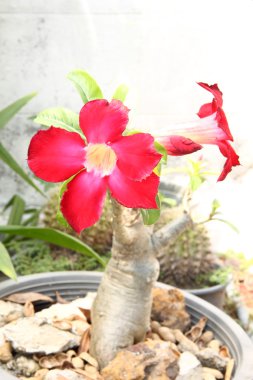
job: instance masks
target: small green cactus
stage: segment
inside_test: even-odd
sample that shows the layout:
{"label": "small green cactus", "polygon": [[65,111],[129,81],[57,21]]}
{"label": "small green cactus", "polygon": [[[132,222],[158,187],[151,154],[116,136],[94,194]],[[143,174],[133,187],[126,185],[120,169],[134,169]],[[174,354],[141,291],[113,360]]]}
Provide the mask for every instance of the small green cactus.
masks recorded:
{"label": "small green cactus", "polygon": [[[217,268],[216,256],[211,252],[210,241],[207,230],[203,224],[195,224],[190,228],[186,229],[175,242],[159,253],[158,258],[160,265],[160,275],[159,280],[168,284],[183,288],[193,288],[200,287],[203,285],[200,280],[201,278],[205,279],[205,285],[209,285],[206,280],[207,275]],[[167,208],[163,210],[161,217],[155,228],[156,230],[160,228],[165,224],[170,222],[180,215],[182,211],[180,207],[176,207],[172,208]]]}

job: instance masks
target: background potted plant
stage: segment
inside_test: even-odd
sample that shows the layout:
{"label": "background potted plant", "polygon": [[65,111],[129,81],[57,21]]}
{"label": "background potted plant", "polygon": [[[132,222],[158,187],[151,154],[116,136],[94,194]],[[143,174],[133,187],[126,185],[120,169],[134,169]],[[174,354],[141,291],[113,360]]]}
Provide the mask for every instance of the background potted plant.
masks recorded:
{"label": "background potted plant", "polygon": [[[160,281],[189,291],[212,303],[216,306],[222,308],[225,297],[225,290],[231,276],[231,268],[226,265],[224,266],[220,255],[213,251],[206,223],[216,220],[225,223],[236,232],[239,233],[235,226],[223,218],[220,208],[220,204],[218,200],[214,199],[210,207],[209,215],[205,218],[199,215],[198,206],[201,202],[196,195],[195,200],[192,206],[192,201],[193,193],[206,181],[207,175],[216,174],[207,169],[203,159],[195,160],[187,160],[187,165],[183,167],[178,167],[169,171],[173,173],[172,178],[168,177],[167,182],[162,183],[162,192],[164,196],[162,203],[168,206],[162,209],[161,215],[155,226],[156,229],[181,215],[185,206],[193,216],[194,222],[184,230],[177,240],[159,252],[158,257],[160,264]],[[176,181],[175,176],[180,173],[188,174],[189,182],[185,187],[179,187],[175,196],[175,190],[177,186],[172,187],[168,180]]]}

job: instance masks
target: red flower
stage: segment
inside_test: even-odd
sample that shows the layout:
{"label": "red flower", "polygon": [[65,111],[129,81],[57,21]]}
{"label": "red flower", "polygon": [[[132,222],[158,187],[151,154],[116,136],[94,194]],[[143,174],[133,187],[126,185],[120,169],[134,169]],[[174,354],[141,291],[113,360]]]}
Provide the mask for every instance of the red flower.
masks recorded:
{"label": "red flower", "polygon": [[168,132],[168,129],[157,138],[158,141],[165,146],[169,154],[174,155],[182,155],[192,153],[202,148],[202,144],[214,144],[218,146],[222,154],[226,157],[226,161],[224,165],[223,170],[218,179],[218,181],[224,180],[229,172],[231,171],[233,166],[240,165],[239,158],[230,144],[229,140],[233,141],[233,138],[229,128],[225,114],[222,108],[223,101],[222,97],[222,93],[219,89],[217,84],[211,85],[204,83],[198,83],[199,85],[212,93],[214,97],[212,102],[202,105],[198,113],[200,120],[195,122],[189,123],[185,125],[177,125]]}
{"label": "red flower", "polygon": [[53,182],[59,182],[64,181],[74,176],[67,185],[67,189],[64,194],[61,203],[61,211],[71,226],[78,232],[96,223],[101,215],[107,189],[111,192],[112,197],[126,207],[141,208],[158,208],[155,199],[158,190],[159,178],[153,171],[162,156],[154,150],[154,138],[149,134],[143,133],[127,136],[122,136],[128,122],[128,110],[120,101],[112,100],[110,104],[105,100],[94,100],[85,104],[80,113],[80,126],[86,138],[87,142],[77,133],[53,127],[37,132],[30,142],[28,153],[28,163],[30,168],[36,176],[46,181]]}

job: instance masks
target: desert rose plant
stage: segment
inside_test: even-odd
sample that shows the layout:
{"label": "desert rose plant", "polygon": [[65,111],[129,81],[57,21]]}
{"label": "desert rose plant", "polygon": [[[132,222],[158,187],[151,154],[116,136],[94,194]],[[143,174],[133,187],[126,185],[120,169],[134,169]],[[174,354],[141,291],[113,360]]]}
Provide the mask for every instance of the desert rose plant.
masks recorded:
{"label": "desert rose plant", "polygon": [[64,182],[61,193],[60,210],[69,224],[75,231],[80,232],[96,223],[101,215],[105,198],[109,193],[113,210],[113,237],[112,256],[107,266],[92,309],[92,332],[90,352],[98,361],[101,368],[105,367],[118,351],[143,339],[150,325],[151,291],[159,273],[159,267],[156,256],[160,249],[174,240],[192,222],[187,212],[177,220],[154,233],[151,227],[144,224],[143,219],[150,224],[159,216],[159,199],[158,195],[160,162],[167,154],[177,156],[192,153],[202,148],[202,144],[216,144],[226,160],[223,170],[218,180],[223,180],[233,167],[239,164],[238,157],[229,143],[232,138],[222,106],[222,94],[217,85],[198,84],[213,94],[213,101],[202,106],[198,112],[199,119],[188,125],[180,125],[170,128],[165,127],[156,131],[156,138],[148,133],[129,133],[127,129],[129,109],[123,104],[127,89],[121,85],[116,91],[111,101],[105,100],[99,87],[93,78],[85,72],[78,70],[69,74],[69,78],[74,82],[85,104],[80,111],[79,117],[71,111],[57,108],[49,109],[39,114],[36,121],[51,128],[38,131],[31,140],[28,152],[28,165],[35,175],[44,181],[55,182]]}

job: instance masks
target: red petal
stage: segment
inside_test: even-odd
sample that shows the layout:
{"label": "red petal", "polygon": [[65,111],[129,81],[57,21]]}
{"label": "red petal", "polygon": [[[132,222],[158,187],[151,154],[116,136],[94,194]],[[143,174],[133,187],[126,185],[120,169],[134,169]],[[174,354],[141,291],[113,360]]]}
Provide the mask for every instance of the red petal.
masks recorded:
{"label": "red petal", "polygon": [[205,89],[212,93],[216,101],[217,105],[217,107],[222,107],[223,102],[222,95],[223,95],[219,88],[217,84],[209,85],[205,83],[201,82],[198,82],[199,85]]}
{"label": "red petal", "polygon": [[66,180],[84,168],[85,153],[84,149],[85,145],[84,141],[80,136],[80,135],[74,132],[70,132],[60,128],[51,127],[47,130],[41,130],[36,133],[31,140],[28,152],[28,165],[35,175],[43,180],[50,182],[60,182]]}
{"label": "red petal", "polygon": [[167,151],[169,155],[175,156],[179,156],[183,155],[190,154],[203,148],[200,144],[196,143],[192,140],[182,136],[172,135],[170,136],[163,137],[156,139],[162,144],[163,144]]}
{"label": "red petal", "polygon": [[230,144],[226,141],[222,141],[218,143],[219,148],[221,152],[227,159],[224,165],[223,170],[218,179],[218,181],[221,181],[225,179],[227,175],[232,169],[233,166],[237,166],[240,165],[239,158],[239,157],[234,150]]}
{"label": "red petal", "polygon": [[233,141],[233,137],[230,131],[226,116],[222,108],[217,107],[219,108],[213,106],[214,102],[212,103],[206,104],[202,106],[197,114],[200,118],[204,118],[213,114],[216,112],[216,118],[219,129],[220,127],[226,134],[228,139],[232,141]]}
{"label": "red petal", "polygon": [[75,178],[68,183],[67,188],[63,196],[61,203],[61,210],[64,216],[75,231],[79,233],[84,229],[91,226],[97,222],[101,215],[104,201],[106,194],[107,184],[108,180],[107,177],[101,177],[94,174],[94,172],[87,172],[84,170],[75,177]]}
{"label": "red petal", "polygon": [[109,142],[114,141],[120,137],[125,129],[128,122],[128,110],[121,101],[113,100],[109,103],[107,100],[101,99],[99,100],[94,100],[87,103],[83,107],[80,112],[79,118],[80,122],[80,126],[87,139],[88,143],[105,143]]}
{"label": "red petal", "polygon": [[111,145],[117,156],[117,165],[121,172],[126,176],[131,179],[136,180],[141,180],[150,175],[153,170],[157,165],[161,159],[162,155],[157,152],[154,147],[154,138],[149,134],[143,133],[139,133],[133,135],[120,137],[120,139]]}
{"label": "red petal", "polygon": [[230,131],[226,116],[223,110],[224,109],[218,108],[217,110],[217,114],[216,119],[218,123],[218,126],[225,132],[228,137],[229,140],[233,141],[233,137]]}
{"label": "red petal", "polygon": [[109,178],[109,186],[111,193],[112,197],[116,199],[121,205],[131,208],[141,208],[152,209],[157,208],[156,200],[155,199],[158,191],[159,181],[159,177],[153,173],[148,177],[140,181],[134,181],[128,178],[117,168],[116,168],[113,173]]}
{"label": "red petal", "polygon": [[208,103],[201,106],[198,113],[196,114],[201,118],[203,118],[209,116],[215,112],[217,108],[218,107],[214,108],[214,102],[210,103]]}

